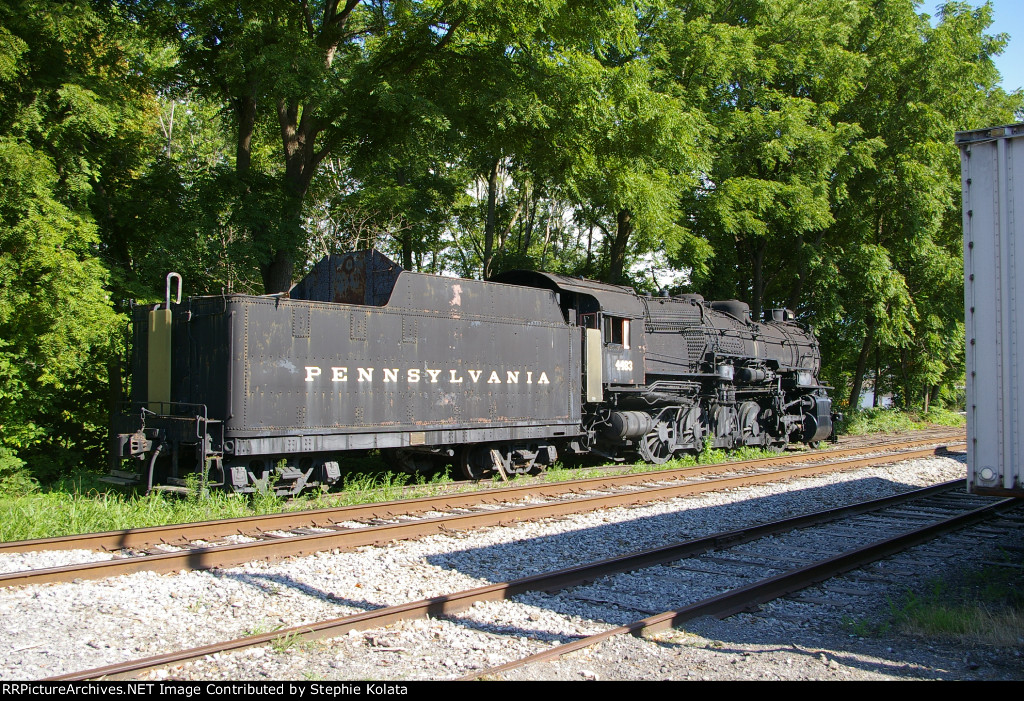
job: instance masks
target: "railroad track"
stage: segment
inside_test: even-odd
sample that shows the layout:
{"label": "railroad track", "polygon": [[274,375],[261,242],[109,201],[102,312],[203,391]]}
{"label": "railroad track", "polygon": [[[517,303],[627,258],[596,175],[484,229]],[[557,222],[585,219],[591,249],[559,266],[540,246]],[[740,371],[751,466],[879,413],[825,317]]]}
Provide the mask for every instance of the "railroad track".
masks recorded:
{"label": "railroad track", "polygon": [[759,484],[944,453],[953,444],[920,450],[919,445],[934,445],[935,438],[918,438],[912,441],[871,446],[872,457],[853,457],[868,451],[862,448],[787,454],[770,458],[647,473],[611,475],[554,484],[534,484],[376,504],[64,537],[0,544],[0,554],[77,549],[115,551],[111,559],[58,567],[13,571],[0,575],[0,587],[94,579],[146,571],[162,573],[193,569],[223,568],[263,559],[268,560],[332,550],[346,550],[444,532],[549,518],[616,506],[637,504],[714,490]]}
{"label": "railroad track", "polygon": [[[495,677],[523,665],[552,659],[618,635],[657,631],[705,614],[723,617],[885,557],[948,532],[1014,509],[1017,529],[1024,518],[1020,502],[973,496],[957,491],[963,484],[958,480],[907,493],[811,513],[578,566],[330,620],[59,676],[52,680],[69,680],[134,678],[147,671],[284,640],[316,640],[374,628],[409,619],[458,615],[479,602],[503,600],[530,592],[543,597],[543,606],[565,612],[581,602],[606,607],[598,617],[608,623],[628,612],[648,613],[652,606],[650,578],[659,578],[658,590],[691,599],[655,613],[606,630],[463,678]],[[794,566],[794,550],[803,562]],[[737,587],[736,578],[746,581]]]}
{"label": "railroad track", "polygon": [[855,435],[846,435],[840,436],[837,443],[822,445],[825,450],[837,448],[842,449],[863,447],[875,444],[912,439],[934,438],[946,440],[965,436],[965,430],[951,427],[936,427],[906,432],[890,432]]}
{"label": "railroad track", "polygon": [[[834,510],[837,521],[824,512],[814,515],[823,525],[790,532],[771,523],[751,530],[771,529],[774,537],[757,541],[745,530],[724,536],[723,540],[736,539],[731,543],[657,568],[677,583],[672,592],[697,591],[708,594],[679,606],[501,665],[469,674],[461,679],[493,678],[526,665],[553,660],[618,636],[656,633],[704,616],[724,618],[737,613],[756,610],[759,605],[796,592],[836,576],[873,563],[956,530],[1001,517],[1012,511],[1009,521],[1016,530],[1024,524],[1024,504],[1013,498],[993,499],[949,491],[962,486],[957,480],[892,498],[880,499],[875,509],[866,504]],[[643,574],[632,572],[576,589],[567,598],[602,604],[613,603],[617,609],[645,611]],[[738,577],[749,581],[737,587],[729,583]],[[727,581],[723,584],[708,581],[716,577]],[[794,568],[792,551],[798,552]]]}

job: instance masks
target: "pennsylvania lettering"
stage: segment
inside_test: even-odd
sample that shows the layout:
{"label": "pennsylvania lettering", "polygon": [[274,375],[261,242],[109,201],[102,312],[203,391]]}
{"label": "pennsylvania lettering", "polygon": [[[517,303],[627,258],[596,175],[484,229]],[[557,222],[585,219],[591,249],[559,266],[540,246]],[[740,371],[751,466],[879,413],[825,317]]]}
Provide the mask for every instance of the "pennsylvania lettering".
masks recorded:
{"label": "pennsylvania lettering", "polygon": [[318,366],[305,366],[305,382],[326,381],[337,382],[378,383],[386,384],[403,382],[410,385],[422,383],[427,384],[505,384],[547,385],[551,382],[545,370],[541,371],[520,369],[516,370],[452,369],[447,370],[424,368],[386,368],[335,366],[324,367]]}

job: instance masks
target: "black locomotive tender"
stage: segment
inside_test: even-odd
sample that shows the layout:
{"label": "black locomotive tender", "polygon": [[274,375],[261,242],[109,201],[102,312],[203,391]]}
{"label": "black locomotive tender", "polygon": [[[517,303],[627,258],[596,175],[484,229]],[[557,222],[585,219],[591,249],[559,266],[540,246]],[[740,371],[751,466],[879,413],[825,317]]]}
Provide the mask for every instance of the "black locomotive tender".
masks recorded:
{"label": "black locomotive tender", "polygon": [[679,451],[754,446],[784,448],[791,440],[814,444],[832,433],[831,401],[818,379],[820,357],[817,339],[796,323],[791,310],[769,310],[764,321],[751,320],[747,304],[737,301],[708,302],[698,295],[650,298],[638,295],[630,288],[540,272],[512,271],[485,282],[409,272],[374,250],[326,257],[287,295],[227,295],[190,298],[171,304],[169,275],[167,304],[133,309],[132,400],[114,420],[112,481],[172,489],[184,487],[186,475],[197,473],[206,483],[240,493],[271,488],[282,494],[339,481],[338,453],[379,449],[408,472],[426,472],[452,461],[467,479],[539,471],[562,454],[593,454],[663,463]]}

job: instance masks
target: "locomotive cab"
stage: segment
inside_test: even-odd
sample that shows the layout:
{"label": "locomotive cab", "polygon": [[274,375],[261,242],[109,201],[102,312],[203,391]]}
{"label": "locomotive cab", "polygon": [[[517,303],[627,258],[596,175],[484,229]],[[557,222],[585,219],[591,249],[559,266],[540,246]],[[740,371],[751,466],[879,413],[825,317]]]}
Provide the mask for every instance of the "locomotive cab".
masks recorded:
{"label": "locomotive cab", "polygon": [[644,309],[632,288],[554,274],[517,270],[497,275],[492,281],[550,289],[558,294],[564,317],[570,325],[574,320],[581,330],[581,344],[586,388],[584,400],[588,403],[600,403],[609,399],[609,393],[619,387],[636,388],[645,382],[645,362]]}

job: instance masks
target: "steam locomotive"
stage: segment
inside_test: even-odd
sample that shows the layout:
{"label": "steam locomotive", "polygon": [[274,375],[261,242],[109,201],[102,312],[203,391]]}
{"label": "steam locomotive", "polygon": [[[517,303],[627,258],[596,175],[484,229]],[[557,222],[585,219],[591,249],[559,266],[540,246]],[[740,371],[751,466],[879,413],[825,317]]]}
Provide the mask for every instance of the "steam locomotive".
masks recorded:
{"label": "steam locomotive", "polygon": [[191,473],[208,485],[242,493],[271,489],[286,495],[341,479],[340,454],[375,449],[409,473],[429,472],[449,463],[469,479],[537,472],[566,454],[663,463],[681,451],[752,446],[781,449],[791,442],[817,443],[832,433],[831,399],[819,381],[820,355],[817,340],[784,309],[769,310],[764,320],[750,319],[748,306],[738,300],[707,302],[700,295],[645,297],[626,287],[535,271],[511,271],[485,282],[408,272],[375,250],[327,256],[287,294],[260,296],[233,294],[182,299],[172,300],[170,275],[165,305],[133,308],[132,396],[113,417],[111,434],[112,482],[180,491]]}

